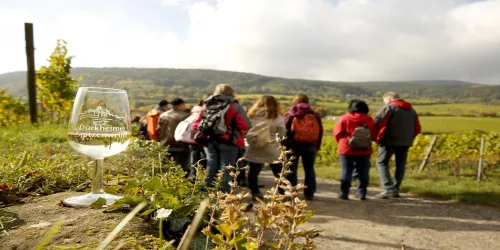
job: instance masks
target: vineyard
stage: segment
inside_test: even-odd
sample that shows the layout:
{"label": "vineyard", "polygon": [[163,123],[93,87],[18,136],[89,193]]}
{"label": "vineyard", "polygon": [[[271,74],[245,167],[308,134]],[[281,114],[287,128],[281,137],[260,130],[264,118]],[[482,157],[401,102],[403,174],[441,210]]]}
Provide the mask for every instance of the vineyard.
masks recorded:
{"label": "vineyard", "polygon": [[[452,175],[459,175],[466,172],[477,171],[479,158],[480,154],[481,138],[485,138],[484,162],[486,167],[485,172],[491,171],[492,174],[498,172],[500,165],[500,133],[488,132],[469,132],[469,133],[437,135],[437,140],[432,150],[431,156],[425,168],[430,174],[445,171]],[[417,171],[425,156],[434,135],[419,135],[415,140],[413,147],[409,148],[408,167],[410,173]],[[337,144],[329,135],[324,141],[323,148],[319,154],[318,161],[320,165],[336,164],[338,161],[337,148]],[[376,165],[375,164],[376,153],[372,158],[372,166]]]}

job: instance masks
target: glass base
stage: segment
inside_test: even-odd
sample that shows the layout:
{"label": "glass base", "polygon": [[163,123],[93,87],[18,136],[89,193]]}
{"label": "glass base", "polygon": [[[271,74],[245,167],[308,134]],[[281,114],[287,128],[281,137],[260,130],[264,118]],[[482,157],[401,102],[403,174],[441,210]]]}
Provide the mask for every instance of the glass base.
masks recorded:
{"label": "glass base", "polygon": [[103,198],[106,199],[106,205],[111,205],[117,200],[123,197],[121,196],[120,196],[104,193],[91,193],[79,196],[71,197],[64,200],[63,203],[64,205],[72,207],[86,208],[93,203],[99,198]]}

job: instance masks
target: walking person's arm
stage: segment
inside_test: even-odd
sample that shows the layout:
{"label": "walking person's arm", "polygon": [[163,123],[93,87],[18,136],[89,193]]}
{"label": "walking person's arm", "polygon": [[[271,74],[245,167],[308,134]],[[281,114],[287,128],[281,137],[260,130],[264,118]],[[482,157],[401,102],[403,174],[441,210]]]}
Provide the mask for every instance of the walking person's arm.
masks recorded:
{"label": "walking person's arm", "polygon": [[159,141],[165,144],[168,144],[168,135],[169,121],[168,117],[164,116],[166,117],[160,117],[156,130],[156,133],[159,137]]}
{"label": "walking person's arm", "polygon": [[411,110],[414,112],[415,118],[414,131],[413,138],[416,138],[421,132],[421,125],[419,119],[419,117],[415,110]]}
{"label": "walking person's arm", "polygon": [[323,125],[321,115],[319,113],[315,112],[315,116],[317,117],[319,123],[320,131],[320,135],[318,140],[318,144],[317,146],[318,152],[321,148],[321,146],[324,133]]}
{"label": "walking person's arm", "polygon": [[374,120],[372,119],[371,119],[368,124],[368,126],[371,132],[372,140],[374,142],[378,141],[377,140],[378,135],[377,132],[378,134],[377,126]]}
{"label": "walking person's arm", "polygon": [[387,128],[389,120],[390,120],[392,113],[391,115],[390,106],[388,105],[384,105],[378,112],[376,115],[374,120],[376,124],[376,131],[377,129],[376,135],[377,133],[376,141],[381,141],[383,138],[384,133]]}
{"label": "walking person's arm", "polygon": [[[283,117],[280,116],[278,119],[279,119],[279,125],[277,127],[277,132],[278,136],[280,139],[284,137],[285,136],[287,131],[285,123]],[[273,139],[274,141],[274,138],[270,138]]]}
{"label": "walking person's arm", "polygon": [[333,136],[337,143],[339,142],[341,138],[345,137],[346,131],[345,124],[343,118],[341,117],[335,124],[333,131]]}
{"label": "walking person's arm", "polygon": [[237,110],[240,115],[244,120],[247,124],[248,125],[248,129],[244,131],[248,131],[251,127],[251,122],[247,114],[244,110],[242,106],[238,102],[234,102],[236,103],[233,103],[234,108]]}
{"label": "walking person's arm", "polygon": [[244,116],[237,110],[235,106],[231,106],[227,113],[227,117],[226,118],[227,120],[231,120],[234,119],[236,128],[240,131],[244,133],[245,133],[249,130],[250,124],[250,122],[247,116],[246,117],[246,113],[242,113],[244,114]]}

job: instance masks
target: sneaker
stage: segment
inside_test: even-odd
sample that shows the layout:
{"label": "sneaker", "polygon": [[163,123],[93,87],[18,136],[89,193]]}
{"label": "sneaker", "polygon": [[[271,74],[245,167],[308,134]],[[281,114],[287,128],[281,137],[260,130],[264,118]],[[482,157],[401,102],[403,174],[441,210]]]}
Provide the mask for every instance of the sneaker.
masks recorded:
{"label": "sneaker", "polygon": [[393,198],[401,198],[400,194],[398,193],[400,192],[394,192],[392,195]]}
{"label": "sneaker", "polygon": [[387,192],[383,192],[381,193],[380,193],[376,195],[375,196],[376,199],[387,199],[389,198],[389,194]]}

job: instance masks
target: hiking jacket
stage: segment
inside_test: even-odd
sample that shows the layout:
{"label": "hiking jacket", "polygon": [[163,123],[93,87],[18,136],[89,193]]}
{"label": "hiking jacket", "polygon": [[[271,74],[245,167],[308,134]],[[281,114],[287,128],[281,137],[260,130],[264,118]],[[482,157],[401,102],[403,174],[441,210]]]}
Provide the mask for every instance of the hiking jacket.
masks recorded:
{"label": "hiking jacket", "polygon": [[175,131],[179,123],[189,117],[189,113],[172,109],[168,111],[161,114],[159,118],[158,127],[157,127],[159,139],[163,146],[168,147],[168,151],[184,151],[188,149],[188,144],[175,141]]}
{"label": "hiking jacket", "polygon": [[375,123],[376,121],[378,131],[377,140],[381,145],[388,146],[403,146],[408,147],[412,146],[414,138],[421,132],[421,127],[418,116],[415,110],[413,109],[411,104],[400,99],[391,102],[385,105],[380,109],[375,118]]}
{"label": "hiking jacket", "polygon": [[157,128],[159,117],[165,110],[158,106],[156,106],[156,107],[148,112],[147,117],[147,130],[150,141],[151,140],[159,141],[159,136],[157,133]]}
{"label": "hiking jacket", "polygon": [[[266,146],[259,148],[254,148],[249,145],[246,150],[244,158],[249,162],[262,164],[271,163],[278,161],[281,153],[278,147],[279,146],[277,142],[273,142],[266,145]],[[286,135],[286,128],[283,116],[280,115],[273,120],[269,120],[270,128],[269,132],[270,140],[275,140],[277,133],[280,138]],[[263,107],[256,112],[254,119],[250,119],[252,127],[267,120],[266,115],[266,111]]]}
{"label": "hiking jacket", "polygon": [[[236,99],[232,97],[228,96],[219,95],[217,96],[211,96],[208,98],[220,98],[231,101],[231,103],[225,115],[225,123],[228,128],[225,134],[219,137],[218,141],[231,143],[241,148],[245,147],[244,139],[245,133],[249,130],[250,126],[250,121],[246,113]],[[201,121],[205,107],[203,107],[197,119],[193,123],[193,130],[198,133],[198,126]]]}
{"label": "hiking jacket", "polygon": [[[301,103],[294,106],[289,110],[286,113],[284,117],[285,122],[287,131],[287,138],[289,138],[286,146],[293,148],[297,147],[314,146],[320,151],[323,134],[323,127],[321,117],[319,113],[313,111],[309,105],[304,103]],[[314,114],[318,121],[320,128],[320,135],[317,142],[311,143],[301,143],[292,141],[293,136],[291,128],[293,120],[293,118],[298,117],[302,117],[307,114]]]}
{"label": "hiking jacket", "polygon": [[349,146],[349,139],[354,135],[354,131],[357,127],[367,125],[368,129],[371,131],[372,141],[375,141],[377,138],[377,128],[375,122],[371,116],[365,114],[359,113],[347,113],[349,114],[342,115],[335,124],[333,131],[333,136],[338,144],[338,148],[337,152],[342,155],[348,155],[352,156],[357,155],[371,155],[373,150],[372,149],[366,150],[361,150],[351,149]]}

